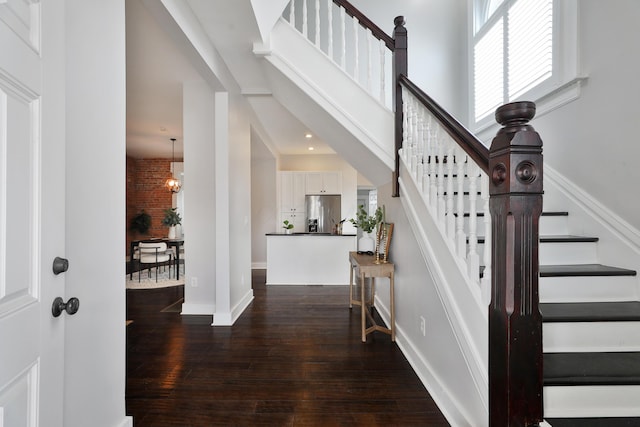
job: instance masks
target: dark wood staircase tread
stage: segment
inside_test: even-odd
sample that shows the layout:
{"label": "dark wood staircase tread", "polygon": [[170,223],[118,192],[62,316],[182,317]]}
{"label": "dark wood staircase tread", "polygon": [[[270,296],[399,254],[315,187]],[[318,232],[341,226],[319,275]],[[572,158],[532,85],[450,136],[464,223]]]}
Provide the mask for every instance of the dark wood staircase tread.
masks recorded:
{"label": "dark wood staircase tread", "polygon": [[614,321],[640,321],[640,302],[634,301],[626,301],[622,302],[595,302],[573,303],[541,303],[539,306],[543,317],[543,321],[548,323],[555,322],[591,322]]}
{"label": "dark wood staircase tread", "polygon": [[619,418],[608,417],[604,418],[554,418],[544,419],[553,427],[636,427],[640,426],[640,418],[635,418],[623,417]]}
{"label": "dark wood staircase tread", "polygon": [[634,276],[637,274],[635,270],[631,270],[623,268],[616,267],[599,264],[571,264],[567,265],[540,265],[540,277],[561,277],[584,276]]}
{"label": "dark wood staircase tread", "polygon": [[565,243],[588,242],[596,242],[600,239],[597,237],[584,236],[566,235],[541,235],[539,239],[541,243]]}
{"label": "dark wood staircase tread", "polygon": [[[543,212],[540,216],[568,216],[568,212],[556,211],[551,211],[547,212]],[[477,212],[477,216],[479,217],[483,217],[484,216],[484,212]],[[471,215],[467,212],[466,212],[462,215],[465,217],[469,217]],[[457,213],[454,213],[454,216],[457,216]]]}
{"label": "dark wood staircase tread", "polygon": [[607,352],[589,353],[547,353],[543,355],[544,377],[544,386],[550,386],[625,385],[640,385],[640,352]]}
{"label": "dark wood staircase tread", "polygon": [[[599,238],[597,237],[584,236],[566,235],[541,235],[539,239],[540,243],[587,243],[598,242]],[[484,244],[484,236],[478,236],[478,243]]]}

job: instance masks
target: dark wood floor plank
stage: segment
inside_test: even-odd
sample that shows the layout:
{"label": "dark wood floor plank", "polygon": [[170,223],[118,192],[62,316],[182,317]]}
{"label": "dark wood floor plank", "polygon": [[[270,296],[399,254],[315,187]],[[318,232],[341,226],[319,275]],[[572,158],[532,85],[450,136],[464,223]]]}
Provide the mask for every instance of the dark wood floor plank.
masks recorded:
{"label": "dark wood floor plank", "polygon": [[365,344],[360,341],[360,308],[348,309],[348,288],[341,286],[265,286],[264,272],[257,270],[253,276],[254,301],[233,327],[211,327],[211,316],[182,316],[174,310],[161,311],[183,298],[183,287],[127,291],[127,315],[132,322],[127,328],[127,413],[133,416],[136,427],[193,426],[443,426],[449,425],[399,349],[386,334],[373,334]]}

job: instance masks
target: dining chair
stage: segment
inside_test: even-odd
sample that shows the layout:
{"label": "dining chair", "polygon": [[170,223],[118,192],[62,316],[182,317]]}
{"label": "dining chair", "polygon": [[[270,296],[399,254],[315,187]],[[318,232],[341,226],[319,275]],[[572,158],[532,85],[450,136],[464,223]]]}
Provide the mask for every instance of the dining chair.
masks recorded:
{"label": "dining chair", "polygon": [[140,263],[139,282],[142,269],[148,269],[149,278],[151,275],[151,269],[153,265],[155,265],[156,275],[156,283],[158,280],[158,272],[160,265],[169,261],[169,274],[170,276],[173,256],[173,251],[168,251],[166,242],[140,242],[138,245],[138,262]]}

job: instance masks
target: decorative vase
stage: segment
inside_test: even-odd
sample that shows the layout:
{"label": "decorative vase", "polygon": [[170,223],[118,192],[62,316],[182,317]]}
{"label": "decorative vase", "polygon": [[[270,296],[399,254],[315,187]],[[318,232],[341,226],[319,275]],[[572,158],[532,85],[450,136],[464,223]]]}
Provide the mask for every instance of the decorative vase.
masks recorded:
{"label": "decorative vase", "polygon": [[362,237],[358,240],[358,251],[361,252],[373,252],[375,244],[374,240],[371,235],[373,233],[369,233],[363,232],[363,233]]}
{"label": "decorative vase", "polygon": [[285,234],[290,234],[292,233],[292,229],[285,228],[284,230]]}
{"label": "decorative vase", "polygon": [[176,239],[176,226],[170,226],[169,229],[168,235],[168,239]]}

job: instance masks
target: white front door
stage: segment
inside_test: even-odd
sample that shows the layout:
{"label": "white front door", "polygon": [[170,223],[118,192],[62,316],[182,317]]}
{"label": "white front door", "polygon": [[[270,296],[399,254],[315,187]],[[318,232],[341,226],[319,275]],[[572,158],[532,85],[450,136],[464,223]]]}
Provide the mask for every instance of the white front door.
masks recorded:
{"label": "white front door", "polygon": [[64,173],[64,50],[63,5],[59,1],[17,0],[0,0],[0,426],[59,426],[63,425],[64,331],[65,313],[57,318],[52,317],[51,308],[55,296],[65,297],[64,273],[54,276],[52,265],[55,256],[64,257],[65,190]]}

